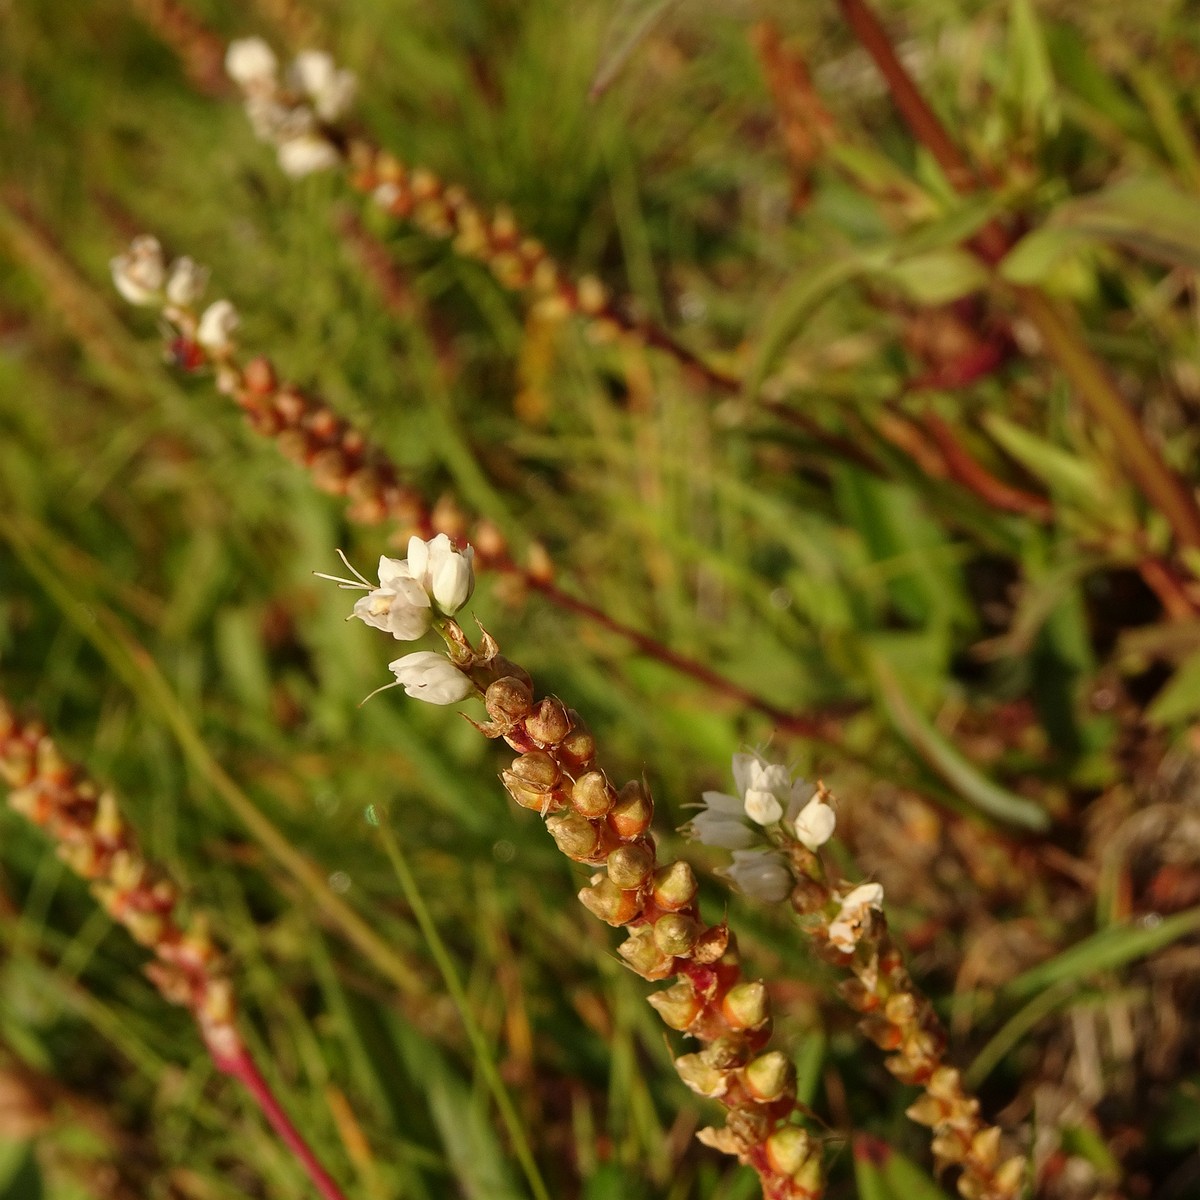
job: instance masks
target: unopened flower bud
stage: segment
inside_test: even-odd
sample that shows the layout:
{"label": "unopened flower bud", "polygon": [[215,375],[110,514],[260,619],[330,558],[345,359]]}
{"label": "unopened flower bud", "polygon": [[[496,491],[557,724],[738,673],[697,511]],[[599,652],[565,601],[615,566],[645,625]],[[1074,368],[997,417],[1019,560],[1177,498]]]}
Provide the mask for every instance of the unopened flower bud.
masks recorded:
{"label": "unopened flower bud", "polygon": [[625,942],[618,948],[618,952],[631,968],[645,979],[652,980],[664,978],[673,973],[673,959],[663,954],[658,948],[655,942],[652,929],[648,926],[641,926],[630,933]]}
{"label": "unopened flower bud", "polygon": [[695,944],[699,931],[698,923],[691,918],[679,913],[668,913],[659,918],[654,924],[653,928],[655,944],[664,955],[674,957],[686,955]]}
{"label": "unopened flower bud", "polygon": [[207,269],[197,264],[189,256],[183,256],[173,262],[170,268],[165,287],[166,297],[171,304],[183,308],[190,308],[200,299],[207,285],[209,273]]}
{"label": "unopened flower bud", "polygon": [[899,1025],[907,1024],[915,1019],[917,1012],[917,1002],[914,996],[909,992],[897,992],[888,997],[884,1007],[884,1012],[888,1020]]}
{"label": "unopened flower bud", "polygon": [[208,979],[199,1015],[205,1022],[214,1025],[228,1025],[232,1023],[236,1010],[236,1001],[232,983],[226,978]]}
{"label": "unopened flower bud", "polygon": [[640,908],[636,892],[623,892],[608,877],[602,877],[594,884],[579,891],[578,898],[593,915],[613,926],[622,926],[639,914]]}
{"label": "unopened flower bud", "polygon": [[620,837],[627,840],[638,837],[649,828],[653,814],[653,807],[651,799],[645,787],[640,781],[633,780],[626,783],[620,790],[618,799],[608,816],[608,823]]}
{"label": "unopened flower bud", "polygon": [[734,1029],[759,1029],[769,1018],[769,1002],[765,987],[761,981],[747,981],[735,985],[725,996],[721,1005],[721,1011],[727,1023]]}
{"label": "unopened flower bud", "polygon": [[655,872],[653,882],[653,899],[658,907],[666,911],[677,911],[688,907],[696,896],[698,885],[690,865],[680,859],[661,868]]}
{"label": "unopened flower bud", "polygon": [[144,946],[154,946],[162,937],[165,926],[164,918],[160,914],[131,908],[126,910],[121,916],[120,920],[135,941]]}
{"label": "unopened flower bud", "polygon": [[605,308],[608,298],[607,290],[601,282],[593,276],[587,275],[580,279],[577,288],[577,302],[579,311],[587,315],[596,315]]}
{"label": "unopened flower bud", "polygon": [[926,1089],[929,1095],[941,1100],[956,1102],[962,1097],[963,1093],[960,1074],[956,1068],[944,1066],[934,1071],[928,1082]]}
{"label": "unopened flower bud", "polygon": [[996,1189],[1001,1195],[1019,1195],[1026,1174],[1027,1164],[1023,1156],[1017,1155],[1006,1161],[994,1174]]}
{"label": "unopened flower bud", "polygon": [[999,1156],[1001,1133],[997,1126],[989,1126],[976,1133],[972,1139],[970,1149],[970,1156],[972,1163],[989,1171],[995,1168],[999,1160]]}
{"label": "unopened flower bud", "polygon": [[213,352],[222,352],[231,348],[233,334],[240,324],[240,318],[232,303],[226,299],[221,299],[208,306],[200,318],[196,333],[196,340],[200,345]]}
{"label": "unopened flower bud", "polygon": [[792,1176],[804,1166],[811,1156],[813,1149],[812,1139],[806,1131],[797,1126],[784,1126],[771,1133],[765,1144],[765,1151],[768,1163],[776,1174],[787,1176]]}
{"label": "unopened flower bud", "polygon": [[578,813],[569,810],[554,815],[548,818],[546,825],[561,852],[574,861],[586,861],[594,856],[600,841],[600,831],[596,826]]}
{"label": "unopened flower bud", "polygon": [[948,1111],[946,1104],[942,1101],[926,1093],[918,1097],[906,1110],[906,1115],[915,1123],[931,1128],[935,1127],[945,1119]]}
{"label": "unopened flower bud", "polygon": [[570,731],[571,725],[566,707],[555,697],[545,697],[535,705],[532,711],[524,720],[525,731],[534,741],[544,746],[556,745],[562,741]]}
{"label": "unopened flower bud", "polygon": [[681,1031],[686,1031],[702,1010],[703,1005],[690,982],[685,979],[681,979],[667,989],[650,995],[647,1000],[658,1012],[663,1021],[671,1028]]}
{"label": "unopened flower bud", "polygon": [[521,680],[512,676],[506,676],[491,683],[485,693],[484,702],[488,714],[493,720],[507,724],[523,719],[532,709],[532,692],[529,686]]}
{"label": "unopened flower bud", "polygon": [[407,695],[433,704],[446,705],[457,703],[467,698],[475,689],[474,683],[442,655],[431,651],[421,651],[404,656],[387,665]]}
{"label": "unopened flower bud", "polygon": [[882,1050],[889,1051],[896,1050],[902,1045],[903,1035],[901,1030],[880,1013],[870,1013],[858,1024],[861,1033]]}
{"label": "unopened flower bud", "polygon": [[617,794],[602,771],[597,770],[588,772],[575,780],[571,793],[571,805],[581,814],[590,818],[600,818],[605,816],[616,801]]}
{"label": "unopened flower bud", "polygon": [[267,43],[258,36],[235,40],[230,43],[225,56],[225,69],[230,78],[241,87],[273,82],[278,66],[276,57]]}
{"label": "unopened flower bud", "polygon": [[824,1178],[821,1159],[819,1154],[813,1154],[808,1159],[798,1170],[792,1173],[792,1178],[801,1196],[814,1197],[824,1194]]}
{"label": "unopened flower bud", "polygon": [[549,791],[556,787],[561,778],[561,770],[553,758],[544,751],[531,751],[518,756],[513,761],[510,772],[524,784],[536,791]]}
{"label": "unopened flower bud", "polygon": [[618,847],[609,854],[606,863],[609,876],[616,886],[624,890],[637,889],[650,875],[654,862],[654,854],[646,843],[633,843]]}
{"label": "unopened flower bud", "polygon": [[568,714],[572,724],[571,732],[562,740],[557,749],[558,757],[566,769],[573,771],[585,770],[591,766],[596,757],[596,744],[594,736],[582,721],[579,715],[572,710]]}
{"label": "unopened flower bud", "polygon": [[795,1089],[795,1070],[790,1060],[781,1051],[771,1051],[754,1059],[744,1068],[742,1077],[746,1089],[754,1099],[764,1103],[778,1100]]}
{"label": "unopened flower bud", "polygon": [[729,1073],[710,1065],[698,1054],[689,1054],[677,1058],[674,1065],[682,1081],[691,1089],[699,1095],[710,1098],[719,1098],[727,1092],[729,1085]]}
{"label": "unopened flower bud", "polygon": [[133,239],[127,252],[112,259],[110,265],[114,285],[127,302],[137,305],[161,304],[162,290],[166,276],[166,271],[161,246],[157,239],[149,235],[142,235]]}
{"label": "unopened flower bud", "polygon": [[92,825],[93,832],[97,838],[111,845],[119,840],[124,832],[125,827],[119,811],[115,797],[109,792],[103,792],[99,798],[96,813]]}

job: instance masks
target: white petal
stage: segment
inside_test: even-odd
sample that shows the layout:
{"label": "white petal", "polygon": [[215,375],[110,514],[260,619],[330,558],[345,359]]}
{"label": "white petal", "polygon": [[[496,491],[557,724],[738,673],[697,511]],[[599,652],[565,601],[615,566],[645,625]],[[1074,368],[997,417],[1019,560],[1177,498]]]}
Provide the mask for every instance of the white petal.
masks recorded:
{"label": "white petal", "polygon": [[819,795],[813,797],[795,819],[794,827],[797,838],[811,851],[815,851],[831,837],[836,825],[836,816],[833,809]]}
{"label": "white petal", "polygon": [[733,850],[743,850],[752,847],[758,840],[758,834],[746,822],[718,813],[705,811],[697,814],[685,827],[688,837],[709,846]]}
{"label": "white petal", "polygon": [[714,791],[704,791],[702,795],[702,800],[707,809],[739,818],[744,815],[744,802],[737,797]]}
{"label": "white petal", "polygon": [[390,668],[408,695],[430,703],[442,705],[454,704],[468,697],[476,689],[471,680],[442,655],[435,652],[425,651],[412,653],[388,664]]}
{"label": "white petal", "polygon": [[233,304],[227,298],[212,303],[202,314],[196,333],[196,340],[203,346],[211,350],[221,351],[230,348],[233,333],[240,324],[240,318]]}
{"label": "white petal", "polygon": [[474,586],[474,576],[470,561],[462,555],[454,554],[442,562],[435,573],[432,586],[433,597],[441,610],[448,615],[453,614],[463,607],[471,596]]}
{"label": "white petal", "polygon": [[277,157],[281,168],[287,175],[297,178],[337,166],[341,160],[338,150],[323,137],[317,134],[303,134],[281,142],[277,149]]}
{"label": "white petal", "polygon": [[777,822],[783,817],[783,808],[779,801],[772,792],[751,788],[746,792],[745,805],[746,815],[759,824],[766,826]]}
{"label": "white petal", "polygon": [[429,566],[430,550],[430,544],[416,536],[412,536],[409,541],[407,551],[407,562],[410,575],[418,581],[423,581]]}
{"label": "white petal", "polygon": [[412,576],[407,561],[381,556],[378,565],[378,576],[381,587],[396,589],[399,580],[411,580]]}
{"label": "white petal", "polygon": [[749,753],[735,753],[732,760],[732,772],[738,794],[744,796],[747,789],[751,785],[753,774],[759,767],[761,760],[757,754]]}
{"label": "white petal", "polygon": [[752,898],[771,903],[779,902],[787,897],[793,885],[792,875],[781,855],[774,852],[758,850],[735,850],[733,865],[723,872],[743,893]]}
{"label": "white petal", "polygon": [[870,908],[881,909],[884,897],[883,887],[877,881],[860,885],[854,889],[841,900],[843,910],[858,908]]}
{"label": "white petal", "polygon": [[336,75],[336,71],[333,59],[327,52],[309,49],[301,52],[294,59],[289,72],[289,80],[301,91],[313,98],[332,85]]}
{"label": "white petal", "polygon": [[209,273],[207,269],[198,265],[189,257],[185,256],[176,260],[171,266],[165,286],[166,296],[171,304],[186,308],[192,307],[200,298],[206,287]]}
{"label": "white petal", "polygon": [[273,79],[278,69],[278,62],[269,45],[262,38],[252,37],[232,41],[227,50],[225,61],[226,72],[236,83],[243,87]]}

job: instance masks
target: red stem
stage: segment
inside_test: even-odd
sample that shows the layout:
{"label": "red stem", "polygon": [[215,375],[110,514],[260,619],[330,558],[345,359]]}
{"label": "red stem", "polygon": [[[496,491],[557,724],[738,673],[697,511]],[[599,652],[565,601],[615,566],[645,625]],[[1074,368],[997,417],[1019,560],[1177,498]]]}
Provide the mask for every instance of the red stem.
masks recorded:
{"label": "red stem", "polygon": [[304,1169],[323,1200],[347,1200],[345,1195],[323,1166],[281,1106],[249,1051],[239,1040],[235,1046],[218,1048],[210,1045],[214,1063],[224,1073],[238,1080],[252,1096],[276,1134]]}

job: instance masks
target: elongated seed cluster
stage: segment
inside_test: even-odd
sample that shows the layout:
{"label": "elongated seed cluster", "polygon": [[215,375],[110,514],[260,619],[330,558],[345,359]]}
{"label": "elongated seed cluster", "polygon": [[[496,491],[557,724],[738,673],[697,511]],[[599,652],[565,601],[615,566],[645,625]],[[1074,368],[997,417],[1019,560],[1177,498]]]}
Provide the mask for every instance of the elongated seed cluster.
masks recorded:
{"label": "elongated seed cluster", "polygon": [[132,829],[124,822],[112,793],[104,791],[64,758],[39,721],[21,720],[0,697],[0,778],[9,786],[9,806],[45,831],[55,841],[58,855],[70,869],[89,882],[94,895],[110,916],[156,956],[145,972],[167,1000],[192,1011],[218,1064],[229,1059],[241,1045],[235,1026],[235,996],[221,958],[200,916],[181,923],[177,913],[179,890],[143,857]]}
{"label": "elongated seed cluster", "polygon": [[821,858],[800,845],[792,845],[788,856],[797,881],[789,899],[794,909],[800,914],[819,954],[828,961],[851,972],[852,976],[837,986],[842,998],[863,1017],[858,1028],[888,1055],[884,1065],[901,1082],[922,1088],[924,1093],[906,1110],[910,1119],[933,1130],[932,1153],[939,1170],[958,1169],[957,1189],[964,1200],[1015,1200],[1021,1194],[1026,1171],[1025,1159],[1019,1155],[1001,1160],[1001,1130],[983,1119],[978,1099],[965,1091],[959,1071],[946,1063],[947,1037],[933,1006],[908,973],[901,953],[890,936],[886,915],[876,907],[862,908],[862,922],[851,950],[830,939],[831,917],[838,908],[843,887],[829,884]]}
{"label": "elongated seed cluster", "polygon": [[584,317],[597,340],[605,341],[624,333],[667,354],[720,390],[736,390],[739,380],[701,359],[663,330],[624,311],[604,285],[591,274],[572,280],[538,240],[522,233],[509,209],[500,207],[490,213],[477,204],[460,185],[446,183],[425,167],[408,167],[391,154],[357,138],[350,142],[347,154],[352,186],[371,196],[388,215],[410,223],[429,237],[448,240],[457,254],[485,264],[505,289],[530,293],[543,317]]}
{"label": "elongated seed cluster", "polygon": [[726,924],[706,925],[699,912],[696,876],[683,860],[659,865],[651,829],[653,801],[645,781],[634,780],[617,787],[597,765],[595,739],[579,715],[553,696],[535,700],[530,678],[518,669],[489,683],[483,695],[490,721],[478,727],[489,737],[501,738],[518,753],[501,777],[515,802],[540,813],[559,848],[571,860],[597,868],[578,898],[596,917],[628,933],[618,952],[630,968],[647,980],[675,980],[649,999],[667,1025],[700,1041],[703,1048],[675,1060],[679,1075],[694,1092],[721,1102],[729,1110],[725,1128],[703,1130],[700,1139],[756,1168],[767,1200],[805,1200],[823,1194],[820,1145],[799,1125],[793,1065],[783,1052],[766,1050],[771,1030],[770,1006],[764,984],[743,979],[734,938]]}

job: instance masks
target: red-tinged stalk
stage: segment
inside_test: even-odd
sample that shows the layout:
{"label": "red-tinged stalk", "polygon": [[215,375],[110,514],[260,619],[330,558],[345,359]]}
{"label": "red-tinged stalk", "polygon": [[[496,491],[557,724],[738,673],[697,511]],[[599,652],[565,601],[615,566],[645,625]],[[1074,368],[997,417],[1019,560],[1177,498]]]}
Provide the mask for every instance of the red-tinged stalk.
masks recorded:
{"label": "red-tinged stalk", "polygon": [[112,793],[103,791],[77,767],[65,759],[39,722],[20,718],[0,696],[0,778],[9,788],[9,806],[50,835],[62,860],[87,882],[107,913],[155,956],[145,972],[166,1000],[190,1010],[216,1068],[243,1084],[324,1200],[347,1199],[285,1113],[238,1032],[236,998],[226,964],[211,939],[203,915],[181,916],[178,910],[179,890],[143,856],[134,832],[123,819]]}

